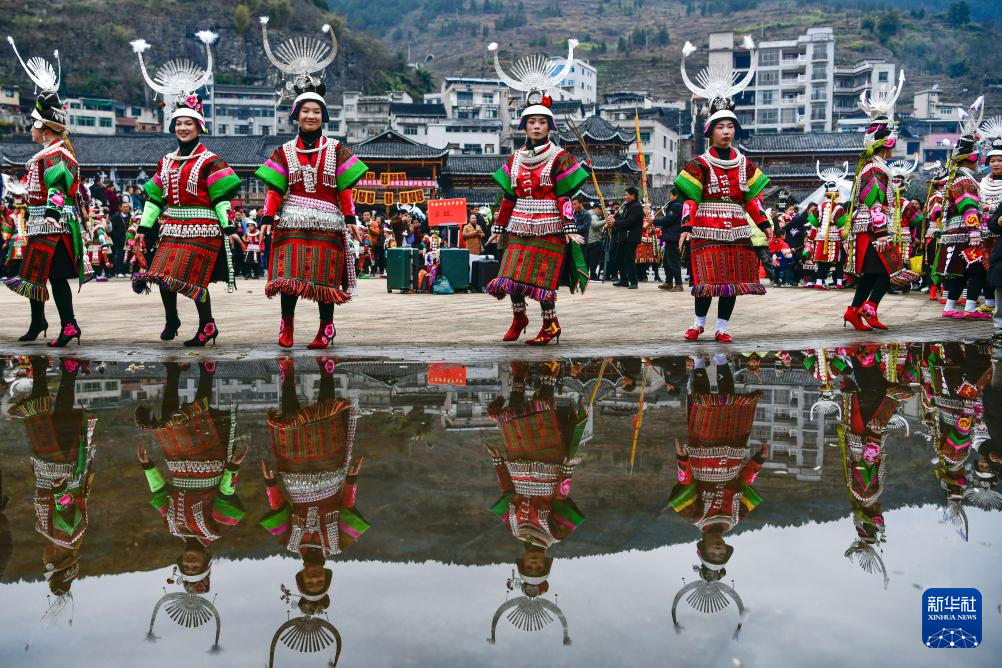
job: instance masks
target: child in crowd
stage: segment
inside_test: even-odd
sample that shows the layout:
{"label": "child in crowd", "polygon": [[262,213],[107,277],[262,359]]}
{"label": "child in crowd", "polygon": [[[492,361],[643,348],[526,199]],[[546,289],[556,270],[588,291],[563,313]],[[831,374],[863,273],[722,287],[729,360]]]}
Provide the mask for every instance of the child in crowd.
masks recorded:
{"label": "child in crowd", "polygon": [[244,237],[246,248],[244,258],[244,264],[246,271],[245,278],[251,278],[258,279],[260,274],[261,239],[261,235],[254,221],[248,220]]}
{"label": "child in crowd", "polygon": [[793,286],[795,281],[793,272],[794,262],[794,258],[792,250],[785,240],[785,230],[780,230],[769,243],[769,252],[771,256],[772,264],[776,271],[778,280],[777,287]]}

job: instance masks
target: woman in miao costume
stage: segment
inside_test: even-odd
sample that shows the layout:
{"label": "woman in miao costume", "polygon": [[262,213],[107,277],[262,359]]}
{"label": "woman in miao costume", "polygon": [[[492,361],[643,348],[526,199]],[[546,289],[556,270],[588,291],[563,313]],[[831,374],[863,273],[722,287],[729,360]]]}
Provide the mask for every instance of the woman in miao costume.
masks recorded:
{"label": "woman in miao costume", "polygon": [[552,74],[548,59],[541,56],[529,56],[516,62],[511,76],[504,72],[498,59],[496,42],[487,47],[493,52],[498,75],[511,89],[524,93],[524,107],[521,112],[519,130],[526,132],[525,144],[514,152],[492,177],[503,190],[503,198],[488,246],[504,237],[505,245],[498,277],[488,284],[486,291],[499,300],[510,296],[514,321],[502,340],[516,341],[529,323],[526,313],[526,297],[538,301],[542,310],[542,326],[537,336],[525,342],[530,345],[544,345],[559,337],[562,331],[556,313],[557,290],[563,278],[573,291],[586,289],[588,275],[581,248],[585,240],[576,233],[570,198],[588,177],[587,171],[568,152],[551,141],[548,134],[556,128],[550,98],[545,92],[562,81],[573,65],[573,50],[579,42],[570,38],[567,59],[558,72]]}
{"label": "woman in miao costume", "polygon": [[49,327],[43,309],[49,297],[46,282],[52,285],[52,293],[60,318],[60,335],[47,344],[51,347],[64,347],[74,338],[80,341],[81,330],[76,322],[69,279],[76,277],[81,285],[94,277],[84,255],[79,211],[76,202],[79,179],[79,168],[75,153],[67,137],[67,116],[58,95],[61,78],[61,63],[55,51],[56,67],[40,57],[30,58],[27,63],[22,60],[12,38],[7,37],[20,63],[39,92],[30,115],[32,120],[31,135],[33,141],[45,147],[27,161],[27,219],[25,225],[26,241],[18,275],[2,279],[7,287],[30,300],[31,320],[28,331],[18,339],[22,342],[33,341]]}
{"label": "woman in miao costume", "polygon": [[178,149],[160,158],[153,177],[143,186],[147,197],[139,228],[133,242],[137,258],[144,258],[145,234],[162,217],[158,243],[150,266],[133,274],[133,289],[138,293],[148,292],[150,283],[158,284],[165,311],[165,324],[160,340],[174,340],[181,325],[177,309],[177,294],[193,299],[199,316],[198,332],[183,344],[189,347],[203,347],[218,336],[219,330],[213,318],[208,285],[212,282],[226,279],[228,292],[235,289],[229,242],[240,243],[237,231],[229,219],[230,201],[240,191],[240,178],[223,160],[205,147],[199,139],[206,131],[202,102],[196,91],[208,83],[212,75],[212,58],[210,46],[218,36],[208,30],[195,34],[206,47],[207,65],[205,70],[187,60],[172,60],[162,65],[151,80],[141,54],[151,45],[140,39],[130,43],[139,58],[141,69],[148,86],[173,106],[168,126],[178,139]]}
{"label": "woman in miao costume", "polygon": [[[738,295],[759,295],[765,293],[765,287],[758,281],[759,260],[751,241],[753,223],[770,239],[773,230],[759,196],[770,180],[732,145],[740,129],[732,98],[748,86],[755,73],[754,65],[739,82],[730,67],[704,69],[696,77],[696,83],[690,80],[685,69],[685,58],[697,49],[687,41],[683,48],[682,75],[684,83],[696,97],[707,100],[707,118],[702,131],[710,146],[704,153],[688,163],[676,179],[675,185],[685,198],[680,246],[691,242],[692,294],[695,298],[695,322],[683,335],[686,340],[694,342],[704,330],[712,299],[719,298],[714,339],[727,344],[733,340],[727,329]],[[750,37],[746,37],[743,44],[752,54],[753,64],[755,46]]]}
{"label": "woman in miao costume", "polygon": [[356,223],[352,188],[368,169],[343,143],[324,135],[324,125],[330,119],[325,99],[326,86],[319,78],[338,53],[337,43],[332,27],[324,24],[323,31],[330,34],[331,44],[302,37],[287,41],[272,51],[267,36],[267,17],[261,17],[265,52],[272,64],[289,78],[285,88],[295,96],[289,119],[299,125],[298,136],[274,150],[271,157],[255,173],[268,187],[261,219],[262,237],[274,227],[265,292],[267,296],[281,295],[281,322],[278,344],[286,349],[294,345],[294,320],[296,304],[300,297],[316,302],[319,307],[320,325],[314,340],[307,346],[312,349],[326,349],[337,334],[333,321],[334,306],[347,303],[356,284],[355,264],[348,256],[348,232]]}

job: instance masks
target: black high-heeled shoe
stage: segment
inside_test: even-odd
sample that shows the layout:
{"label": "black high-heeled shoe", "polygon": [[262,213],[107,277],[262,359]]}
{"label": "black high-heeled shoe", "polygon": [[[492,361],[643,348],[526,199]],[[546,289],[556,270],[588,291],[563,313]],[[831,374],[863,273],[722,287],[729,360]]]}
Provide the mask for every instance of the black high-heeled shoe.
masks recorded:
{"label": "black high-heeled shoe", "polygon": [[50,347],[65,347],[69,342],[75,338],[80,345],[81,330],[74,319],[64,324],[59,335],[56,339],[52,340],[46,344]]}
{"label": "black high-heeled shoe", "polygon": [[38,337],[40,333],[47,335],[47,331],[48,323],[44,319],[41,323],[31,323],[28,330],[25,334],[18,338],[18,341],[23,342],[28,342],[35,341]]}
{"label": "black high-heeled shoe", "polygon": [[213,319],[204,324],[194,337],[184,342],[183,345],[187,347],[204,347],[210,340],[214,343],[219,331]]}
{"label": "black high-heeled shoe", "polygon": [[160,335],[160,340],[165,341],[170,341],[175,339],[178,333],[181,323],[180,319],[176,316],[173,318],[167,318],[165,326]]}

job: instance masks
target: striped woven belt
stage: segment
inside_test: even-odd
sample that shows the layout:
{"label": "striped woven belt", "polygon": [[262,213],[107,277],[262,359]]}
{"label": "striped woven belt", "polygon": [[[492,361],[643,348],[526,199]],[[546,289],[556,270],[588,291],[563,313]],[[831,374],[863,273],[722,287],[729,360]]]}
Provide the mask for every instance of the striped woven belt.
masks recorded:
{"label": "striped woven belt", "polygon": [[745,209],[739,204],[734,202],[718,201],[707,201],[698,203],[697,215],[711,217],[720,218],[745,220]]}
{"label": "striped woven belt", "polygon": [[208,220],[217,221],[217,216],[215,211],[211,208],[196,206],[170,206],[166,213],[167,218],[174,221],[199,220]]}

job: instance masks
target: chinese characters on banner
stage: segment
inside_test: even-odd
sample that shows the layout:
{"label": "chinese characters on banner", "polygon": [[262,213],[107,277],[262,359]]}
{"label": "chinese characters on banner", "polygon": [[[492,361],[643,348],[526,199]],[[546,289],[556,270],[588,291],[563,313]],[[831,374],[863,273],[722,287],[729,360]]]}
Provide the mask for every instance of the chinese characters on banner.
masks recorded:
{"label": "chinese characters on banner", "polygon": [[353,196],[356,204],[365,205],[374,205],[378,203],[388,206],[398,203],[411,205],[425,202],[425,187],[437,188],[437,182],[433,179],[408,179],[406,172],[383,172],[378,175],[370,170],[358,184],[362,186],[373,186],[385,188],[397,188],[411,186],[423,186],[416,189],[378,192],[364,187],[357,187],[353,189]]}
{"label": "chinese characters on banner", "polygon": [[433,227],[445,225],[461,225],[467,221],[467,203],[465,198],[453,198],[451,199],[429,200],[427,213],[429,226]]}

